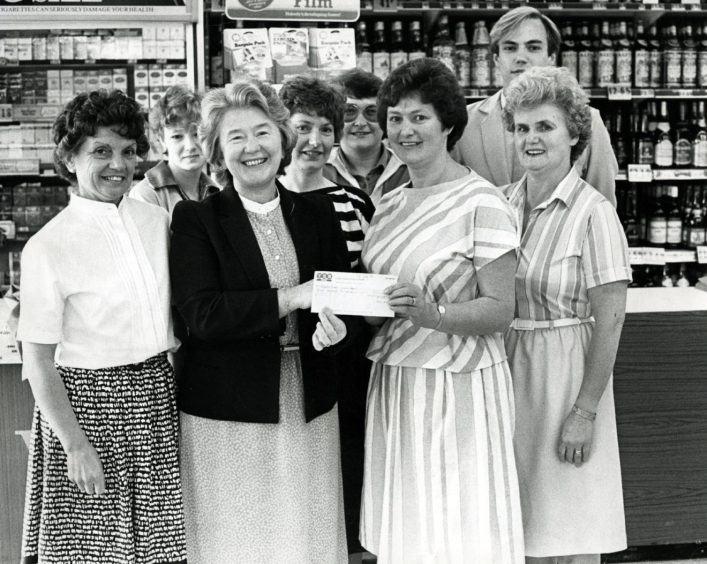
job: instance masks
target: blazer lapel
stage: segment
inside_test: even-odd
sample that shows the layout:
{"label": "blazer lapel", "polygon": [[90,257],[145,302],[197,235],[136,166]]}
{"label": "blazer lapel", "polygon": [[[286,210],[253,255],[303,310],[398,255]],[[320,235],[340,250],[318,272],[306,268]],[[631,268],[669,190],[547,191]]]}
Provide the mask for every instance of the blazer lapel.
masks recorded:
{"label": "blazer lapel", "polygon": [[490,172],[493,178],[493,183],[499,186],[508,184],[512,181],[511,174],[512,161],[509,157],[506,137],[501,115],[500,102],[500,91],[487,100],[486,104],[479,110],[486,115],[481,121],[481,132],[483,152]]}
{"label": "blazer lapel", "polygon": [[317,223],[321,218],[311,216],[300,202],[286,189],[278,181],[278,188],[280,195],[283,216],[290,232],[298,259],[300,274],[300,283],[313,278],[315,260],[320,254]]}
{"label": "blazer lapel", "polygon": [[253,287],[258,289],[271,287],[266,267],[256,238],[240,198],[233,187],[228,187],[220,192],[222,203],[219,219],[227,240],[233,249]]}

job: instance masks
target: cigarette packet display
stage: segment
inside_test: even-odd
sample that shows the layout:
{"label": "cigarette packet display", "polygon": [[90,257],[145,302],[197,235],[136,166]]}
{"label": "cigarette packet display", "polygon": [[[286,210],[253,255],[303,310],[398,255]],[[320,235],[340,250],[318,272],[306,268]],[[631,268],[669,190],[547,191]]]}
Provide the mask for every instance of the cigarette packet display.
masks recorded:
{"label": "cigarette packet display", "polygon": [[232,71],[232,79],[244,79],[251,78],[268,81],[273,81],[273,63],[271,55],[268,33],[265,28],[257,28],[253,29],[241,28],[224,30],[224,62],[226,67]]}

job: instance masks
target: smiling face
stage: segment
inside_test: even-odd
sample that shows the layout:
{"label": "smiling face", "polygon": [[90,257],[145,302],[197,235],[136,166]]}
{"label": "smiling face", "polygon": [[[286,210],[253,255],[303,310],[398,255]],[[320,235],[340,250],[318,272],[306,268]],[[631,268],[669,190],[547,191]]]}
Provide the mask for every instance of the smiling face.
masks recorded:
{"label": "smiling face", "polygon": [[442,155],[447,153],[447,138],[451,130],[450,128],[445,129],[439,120],[432,104],[422,103],[417,95],[401,99],[396,106],[389,106],[387,116],[387,132],[391,147],[398,157],[410,167],[419,167],[435,161]]}
{"label": "smiling face", "polygon": [[250,199],[257,199],[256,197],[272,196],[275,188],[275,178],[283,157],[282,140],[280,132],[276,124],[258,108],[249,108],[228,110],[220,124],[219,141],[225,165],[233,177],[235,189]]}
{"label": "smiling face", "polygon": [[577,143],[578,138],[571,136],[567,128],[564,113],[560,108],[552,104],[546,103],[529,109],[520,108],[514,112],[514,141],[520,163],[528,172],[553,174],[561,172],[565,174],[569,172],[571,147]]}
{"label": "smiling face", "polygon": [[498,54],[494,54],[494,64],[498,66],[503,80],[504,87],[508,85],[513,79],[532,67],[554,65],[555,57],[548,54],[547,32],[541,21],[535,18],[526,18],[498,42]]}
{"label": "smiling face", "polygon": [[341,141],[341,145],[345,153],[358,152],[364,153],[379,149],[383,136],[383,132],[377,122],[376,112],[372,112],[367,120],[365,109],[371,107],[376,108],[376,97],[371,97],[362,99],[347,97],[346,102],[346,106],[353,114],[354,106],[358,108],[358,115],[350,121],[345,121]]}
{"label": "smiling face", "polygon": [[335,138],[334,126],[328,118],[301,112],[296,112],[291,116],[290,121],[293,128],[297,135],[297,140],[293,152],[292,165],[306,172],[314,172],[322,170],[328,159],[334,144]]}
{"label": "smiling face", "polygon": [[186,171],[202,170],[206,160],[199,142],[197,131],[197,124],[193,123],[181,124],[173,127],[164,125],[162,137],[162,141],[166,150],[170,168],[175,169],[180,169]]}
{"label": "smiling face", "polygon": [[116,202],[130,189],[137,161],[137,144],[135,140],[126,138],[109,127],[102,126],[97,128],[95,136],[87,136],[76,151],[67,159],[66,164],[68,170],[75,173],[77,178],[77,194],[82,197],[101,202]]}

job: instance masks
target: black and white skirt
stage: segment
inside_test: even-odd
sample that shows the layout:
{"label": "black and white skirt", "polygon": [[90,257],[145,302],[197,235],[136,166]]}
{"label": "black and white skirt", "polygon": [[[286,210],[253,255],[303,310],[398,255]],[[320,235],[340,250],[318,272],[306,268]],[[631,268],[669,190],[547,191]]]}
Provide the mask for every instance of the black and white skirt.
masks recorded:
{"label": "black and white skirt", "polygon": [[23,537],[23,563],[148,564],[177,564],[186,562],[184,522],[178,458],[178,418],[176,409],[174,375],[164,353],[140,363],[103,369],[58,368],[79,423],[99,455],[104,469],[106,494],[100,496],[82,493],[67,477],[67,458],[60,443],[39,410],[35,407],[28,470]]}

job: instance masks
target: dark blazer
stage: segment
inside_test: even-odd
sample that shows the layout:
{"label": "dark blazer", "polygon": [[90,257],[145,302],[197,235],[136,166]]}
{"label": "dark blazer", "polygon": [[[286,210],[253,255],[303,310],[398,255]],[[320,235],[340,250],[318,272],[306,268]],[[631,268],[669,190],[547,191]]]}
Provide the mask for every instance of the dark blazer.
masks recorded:
{"label": "dark blazer", "polygon": [[[279,420],[280,351],[279,336],[284,332],[285,322],[278,317],[277,289],[271,287],[262,254],[239,196],[232,186],[199,202],[185,201],[178,203],[173,212],[170,266],[173,300],[188,329],[188,336],[183,345],[184,364],[178,388],[178,407],[186,413],[214,419],[276,424]],[[331,202],[324,195],[292,193],[278,183],[282,211],[296,250],[300,271],[300,282],[311,280],[315,270],[350,271],[345,243]],[[349,331],[345,340],[318,353],[310,341],[319,317],[315,313],[299,310],[297,316],[307,422],[331,410],[336,402],[338,380],[333,355],[344,346],[363,324],[357,318],[343,318]]]}

